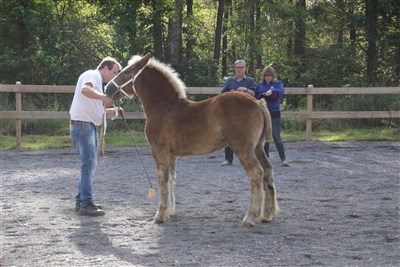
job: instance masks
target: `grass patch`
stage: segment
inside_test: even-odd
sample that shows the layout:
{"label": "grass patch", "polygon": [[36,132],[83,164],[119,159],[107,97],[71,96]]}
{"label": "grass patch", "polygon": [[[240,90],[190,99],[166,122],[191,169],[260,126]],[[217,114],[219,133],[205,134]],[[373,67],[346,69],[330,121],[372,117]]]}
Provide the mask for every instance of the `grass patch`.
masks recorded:
{"label": "grass patch", "polygon": [[[22,136],[21,144],[21,148],[26,149],[30,149],[37,150],[41,149],[58,148],[70,147],[71,146],[70,136],[58,136],[36,135],[29,135],[25,136]],[[16,148],[16,140],[14,136],[4,136],[4,135],[0,137],[0,150],[8,150]]]}
{"label": "grass patch", "polygon": [[381,128],[361,129],[348,129],[336,132],[328,131],[321,131],[314,133],[313,140],[318,141],[326,142],[339,141],[400,141],[400,130],[392,128],[385,128]]}
{"label": "grass patch", "polygon": [[105,137],[106,145],[107,146],[147,146],[148,142],[143,132],[133,131],[129,133],[123,132],[121,132],[107,133]]}
{"label": "grass patch", "polygon": [[[385,127],[379,127],[377,128],[368,128],[358,129],[353,128],[335,131],[322,130],[313,132],[312,141],[328,142],[339,141],[400,141],[400,129]],[[31,149],[35,150],[40,149],[44,149],[70,147],[72,146],[69,135],[59,136],[35,135],[22,135],[21,149]],[[129,133],[116,131],[114,132],[109,131],[105,136],[106,146],[147,146],[148,144],[143,132],[133,131]],[[281,132],[284,143],[305,141],[306,131],[296,130],[288,130],[286,129]],[[0,150],[8,150],[16,148],[15,137],[3,135],[0,138]]]}
{"label": "grass patch", "polygon": [[[56,148],[72,147],[71,139],[69,135],[61,136],[35,135],[22,135],[21,148],[24,149],[30,149],[34,150]],[[106,137],[105,135],[106,146],[147,146],[148,144],[143,132],[139,132],[135,131],[130,133],[118,132],[107,132]],[[16,141],[14,136],[8,136],[2,135],[0,138],[0,150],[8,150],[16,148]]]}

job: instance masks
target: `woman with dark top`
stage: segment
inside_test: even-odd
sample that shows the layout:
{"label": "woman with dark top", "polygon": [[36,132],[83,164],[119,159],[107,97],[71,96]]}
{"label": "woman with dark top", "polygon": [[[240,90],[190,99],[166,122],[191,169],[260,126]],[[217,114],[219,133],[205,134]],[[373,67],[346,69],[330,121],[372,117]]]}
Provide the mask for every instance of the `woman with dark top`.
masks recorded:
{"label": "woman with dark top", "polygon": [[[290,166],[286,160],[284,146],[280,134],[281,123],[280,100],[284,94],[284,90],[283,83],[277,79],[275,70],[272,67],[268,66],[263,69],[261,74],[261,78],[259,83],[257,84],[255,92],[255,97],[258,99],[264,98],[267,102],[267,104],[272,120],[272,131],[273,139],[281,160],[282,166],[286,167]],[[266,153],[269,158],[269,142],[267,142],[264,147]]]}

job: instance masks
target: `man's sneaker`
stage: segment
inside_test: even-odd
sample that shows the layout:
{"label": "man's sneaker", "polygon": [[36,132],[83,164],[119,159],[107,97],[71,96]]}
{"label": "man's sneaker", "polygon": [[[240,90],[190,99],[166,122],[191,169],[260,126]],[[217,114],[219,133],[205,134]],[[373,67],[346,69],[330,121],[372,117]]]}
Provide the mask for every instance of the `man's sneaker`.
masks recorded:
{"label": "man's sneaker", "polygon": [[[80,209],[80,202],[76,201],[75,210],[76,213],[78,213]],[[99,209],[102,209],[102,206],[97,204],[92,203]]]}
{"label": "man's sneaker", "polygon": [[93,202],[89,202],[86,206],[87,207],[80,208],[79,213],[79,215],[96,216],[102,216],[106,213],[103,210],[98,208]]}
{"label": "man's sneaker", "polygon": [[289,164],[286,160],[282,160],[281,163],[282,166],[285,167],[289,167]]}
{"label": "man's sneaker", "polygon": [[232,165],[232,162],[227,160],[225,161],[224,162],[219,165],[222,166]]}

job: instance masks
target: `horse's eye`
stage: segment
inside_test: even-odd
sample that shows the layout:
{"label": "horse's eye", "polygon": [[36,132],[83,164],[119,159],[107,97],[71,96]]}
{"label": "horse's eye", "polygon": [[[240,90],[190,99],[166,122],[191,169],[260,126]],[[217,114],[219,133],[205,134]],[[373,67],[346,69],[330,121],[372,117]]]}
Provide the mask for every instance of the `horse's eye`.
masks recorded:
{"label": "horse's eye", "polygon": [[129,75],[130,74],[130,70],[128,69],[126,69],[122,72],[126,75]]}

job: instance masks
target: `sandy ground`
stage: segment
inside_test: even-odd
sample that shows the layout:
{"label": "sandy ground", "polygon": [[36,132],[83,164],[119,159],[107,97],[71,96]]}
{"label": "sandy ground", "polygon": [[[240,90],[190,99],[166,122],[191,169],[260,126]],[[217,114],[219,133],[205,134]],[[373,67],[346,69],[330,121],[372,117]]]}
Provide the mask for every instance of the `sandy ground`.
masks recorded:
{"label": "sandy ground", "polygon": [[[74,198],[79,166],[76,150],[72,148],[36,151],[0,151],[1,175],[1,255],[0,266],[400,266],[399,182],[400,178],[400,142],[344,142],[330,143],[301,142],[286,144],[287,155],[291,166],[287,168],[281,167],[275,150],[270,155],[275,168],[275,181],[281,213],[270,223],[259,224],[249,230],[240,226],[247,209],[249,192],[249,182],[236,157],[233,166],[219,167],[223,159],[223,150],[210,155],[182,158],[178,160],[176,188],[177,214],[161,226],[152,223],[157,207],[158,198],[147,199],[149,185],[135,147],[107,148],[105,160],[99,163],[94,183],[95,201],[103,205],[106,212],[105,217],[91,218],[74,214]],[[157,192],[154,163],[148,147],[138,149],[144,165]]]}

